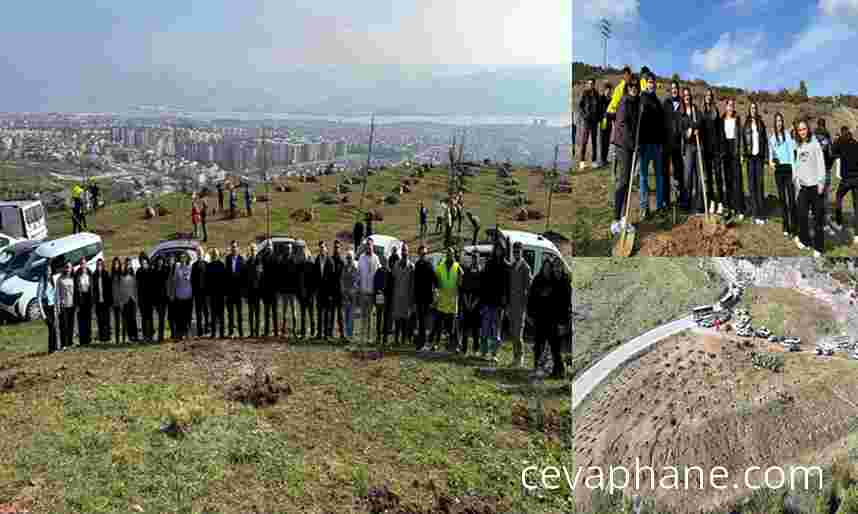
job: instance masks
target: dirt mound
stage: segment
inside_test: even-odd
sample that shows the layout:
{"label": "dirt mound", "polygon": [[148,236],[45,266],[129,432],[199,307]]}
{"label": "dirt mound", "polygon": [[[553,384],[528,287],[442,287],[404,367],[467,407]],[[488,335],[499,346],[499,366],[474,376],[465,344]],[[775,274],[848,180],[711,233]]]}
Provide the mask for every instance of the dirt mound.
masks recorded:
{"label": "dirt mound", "polygon": [[154,208],[150,207],[146,207],[144,210],[144,219],[151,219],[156,218],[157,214]]}
{"label": "dirt mound", "polygon": [[343,204],[347,204],[349,203],[349,199],[347,195],[346,197],[345,195],[340,198],[340,203]]}
{"label": "dirt mound", "polygon": [[[402,504],[400,497],[385,486],[371,488],[366,495],[358,500],[358,509],[369,514],[495,514],[508,511],[509,506],[504,504],[496,498],[488,498],[476,496],[469,496],[455,497],[445,494],[438,495],[431,507],[425,508],[412,504]],[[434,483],[430,482],[424,486],[431,491],[435,490]],[[420,483],[414,483],[413,487],[421,487]]]}
{"label": "dirt mound", "polygon": [[675,256],[713,256],[718,257],[735,255],[741,251],[742,246],[736,234],[736,230],[722,225],[710,225],[705,223],[702,216],[696,216],[690,218],[686,223],[679,225],[667,232],[646,236],[641,240],[640,256],[660,257]]}
{"label": "dirt mound", "polygon": [[370,212],[373,221],[379,221],[379,222],[384,220],[384,216],[380,210],[374,210]]}
{"label": "dirt mound", "polygon": [[266,194],[261,194],[257,196],[256,201],[262,203],[264,203],[270,201],[270,199],[268,195]]}
{"label": "dirt mound", "polygon": [[536,209],[520,208],[515,215],[515,219],[519,221],[540,220],[544,218],[544,215],[540,209]]}
{"label": "dirt mound", "polygon": [[167,208],[163,206],[159,205],[155,207],[157,208],[156,209],[158,216],[166,216],[172,213],[171,212],[168,208]]}
{"label": "dirt mound", "polygon": [[350,353],[353,358],[360,360],[379,360],[383,358],[383,352],[370,350],[354,350]]}
{"label": "dirt mound", "polygon": [[[570,417],[568,413],[564,414],[559,409],[553,408],[549,408],[545,410],[541,424],[541,431],[550,434],[560,436],[565,432],[567,436],[571,434],[571,425],[569,421]],[[539,420],[536,419],[534,413],[529,410],[527,404],[523,402],[518,402],[513,405],[512,412],[512,424],[523,430],[533,430],[539,426]]]}
{"label": "dirt mound", "polygon": [[228,399],[254,406],[258,408],[276,404],[280,397],[293,393],[290,384],[280,383],[267,371],[263,367],[255,366],[250,373],[243,374],[238,381],[229,387],[226,394]]}
{"label": "dirt mound", "polygon": [[307,209],[299,209],[290,214],[290,219],[297,222],[312,222],[314,218],[312,211]]}
{"label": "dirt mound", "polygon": [[0,372],[0,393],[26,390],[48,379],[37,372],[33,372],[19,371],[14,369],[11,369]]}

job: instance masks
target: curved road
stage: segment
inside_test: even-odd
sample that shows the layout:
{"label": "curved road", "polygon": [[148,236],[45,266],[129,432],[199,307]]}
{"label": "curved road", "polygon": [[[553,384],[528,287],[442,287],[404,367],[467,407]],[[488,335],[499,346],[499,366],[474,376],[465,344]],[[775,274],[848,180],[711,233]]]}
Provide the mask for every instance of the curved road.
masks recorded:
{"label": "curved road", "polygon": [[580,376],[573,384],[573,395],[571,408],[573,412],[590,393],[617,368],[636,357],[655,344],[664,339],[690,329],[695,328],[696,324],[690,315],[655,328],[627,342],[604,357]]}

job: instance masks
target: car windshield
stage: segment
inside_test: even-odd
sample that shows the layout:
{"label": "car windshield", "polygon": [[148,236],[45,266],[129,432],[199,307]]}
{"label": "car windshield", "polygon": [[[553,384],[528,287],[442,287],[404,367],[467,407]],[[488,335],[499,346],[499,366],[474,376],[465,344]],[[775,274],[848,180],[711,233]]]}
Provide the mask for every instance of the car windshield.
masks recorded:
{"label": "car windshield", "polygon": [[29,262],[24,266],[16,270],[15,275],[24,280],[31,282],[38,282],[45,274],[47,263],[46,259],[40,258],[33,261]]}
{"label": "car windshield", "polygon": [[31,252],[15,252],[9,249],[0,253],[0,270],[4,271],[9,270],[13,271],[25,266],[28,261]]}

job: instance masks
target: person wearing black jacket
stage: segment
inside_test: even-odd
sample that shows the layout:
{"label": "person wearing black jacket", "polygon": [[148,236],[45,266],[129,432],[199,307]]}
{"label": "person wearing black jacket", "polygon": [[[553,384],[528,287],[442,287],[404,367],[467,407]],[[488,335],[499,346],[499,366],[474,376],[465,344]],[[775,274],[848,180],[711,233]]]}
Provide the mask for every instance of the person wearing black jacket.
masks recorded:
{"label": "person wearing black jacket", "polygon": [[262,281],[264,273],[264,265],[262,260],[257,254],[257,245],[252,243],[249,248],[249,253],[244,265],[244,286],[247,292],[247,300],[249,316],[249,330],[251,339],[260,337],[260,330],[261,322],[260,317],[262,293]]}
{"label": "person wearing black jacket", "polygon": [[706,90],[702,112],[703,122],[701,136],[703,148],[703,163],[707,195],[710,205],[705,207],[711,211],[723,212],[725,192],[723,175],[721,166],[723,150],[723,129],[721,125],[721,117],[715,102],[714,93],[710,88]]}
{"label": "person wearing black jacket", "polygon": [[640,108],[639,83],[633,76],[631,82],[627,82],[627,93],[620,102],[617,110],[612,143],[617,146],[619,162],[615,188],[614,208],[615,220],[611,227],[612,233],[618,233],[627,221],[623,215],[629,187],[631,187],[631,177],[636,140],[635,140]]}
{"label": "person wearing black jacket", "polygon": [[583,140],[580,155],[580,161],[585,161],[586,152],[588,141],[592,142],[591,159],[594,163],[597,159],[597,152],[598,124],[604,115],[600,110],[601,102],[599,93],[596,88],[596,83],[595,79],[588,79],[588,89],[583,93],[578,105],[581,118],[584,124]]}
{"label": "person wearing black jacket", "polygon": [[685,198],[681,198],[680,205],[691,213],[704,212],[705,207],[703,204],[701,176],[701,172],[698,168],[698,153],[699,149],[697,143],[698,139],[702,139],[701,135],[703,122],[702,115],[695,105],[689,88],[683,88],[683,104],[681,112],[681,130],[684,150],[683,151],[685,168],[684,170]]}
{"label": "person wearing black jacket", "polygon": [[120,283],[123,273],[122,263],[119,257],[114,257],[112,261],[110,274],[111,284],[111,289],[112,307],[114,323],[114,340],[117,345],[123,338],[123,309],[119,302]]}
{"label": "person wearing black jacket", "polygon": [[835,204],[835,222],[839,231],[844,224],[843,207],[843,201],[850,191],[852,194],[853,216],[854,231],[853,236],[853,244],[858,245],[858,143],[846,126],[841,131],[841,136],[832,147],[832,159],[840,159],[840,182],[836,193]]}
{"label": "person wearing black jacket", "polygon": [[156,259],[149,277],[150,285],[152,293],[152,305],[158,317],[158,343],[164,342],[166,328],[167,318],[168,299],[167,286],[170,270],[167,263],[164,258],[159,256]]}
{"label": "person wearing black jacket", "polygon": [[665,137],[663,147],[662,172],[665,185],[676,193],[678,197],[673,197],[672,202],[677,202],[679,197],[684,196],[684,167],[682,151],[682,141],[681,118],[682,99],[680,95],[680,84],[674,80],[671,84],[671,95],[663,101],[663,107],[665,126]]}
{"label": "person wearing black jacket", "polygon": [[613,116],[608,116],[607,110],[612,96],[612,85],[606,82],[603,87],[603,92],[598,99],[600,100],[599,109],[604,120],[604,126],[600,125],[600,161],[602,165],[606,164],[608,160],[610,141],[610,136],[613,125]]}
{"label": "person wearing black jacket", "polygon": [[415,300],[417,328],[417,336],[415,339],[415,346],[418,350],[426,344],[427,330],[426,324],[434,299],[434,292],[436,285],[436,278],[435,271],[431,263],[427,257],[427,247],[421,244],[418,248],[418,259],[415,265],[414,278]]}
{"label": "person wearing black jacket", "polygon": [[462,312],[461,348],[463,353],[468,353],[468,340],[469,334],[473,341],[473,353],[477,354],[481,349],[480,331],[481,327],[481,305],[480,301],[481,279],[481,273],[479,266],[478,254],[475,252],[470,254],[470,262],[468,268],[464,270],[462,285],[460,289],[460,301]]}
{"label": "person wearing black jacket", "polygon": [[317,324],[315,336],[320,339],[327,340],[329,335],[328,333],[329,319],[331,312],[330,306],[331,302],[330,280],[334,272],[333,267],[333,263],[328,254],[327,246],[325,240],[318,243],[319,252],[313,264],[313,281],[316,285],[315,291],[316,301],[316,317]]}
{"label": "person wearing black jacket", "polygon": [[751,211],[755,224],[764,224],[765,209],[763,192],[764,174],[764,164],[768,158],[769,153],[768,146],[768,137],[765,124],[758,112],[758,105],[753,101],[749,108],[749,114],[742,129],[742,146],[747,167],[747,175],[751,200]]}
{"label": "person wearing black jacket", "polygon": [[278,256],[272,250],[264,254],[261,258],[262,267],[261,286],[261,291],[263,304],[264,316],[263,337],[269,337],[273,334],[274,337],[279,337],[278,298],[280,294],[280,285],[277,275],[279,264]]}
{"label": "person wearing black jacket", "polygon": [[90,344],[91,340],[91,331],[93,303],[92,289],[94,280],[93,274],[88,268],[85,258],[82,257],[79,262],[79,267],[74,276],[74,281],[75,285],[74,289],[75,295],[74,302],[76,307],[78,318],[78,330],[79,344],[82,346]]}
{"label": "person wearing black jacket", "polygon": [[550,259],[543,264],[539,274],[533,280],[529,295],[528,308],[535,334],[534,359],[534,369],[539,369],[542,356],[546,343],[550,346],[552,355],[553,367],[551,378],[561,378],[564,371],[564,365],[562,359],[562,335],[558,328],[567,324],[570,316],[571,288],[568,279],[558,278],[563,275],[562,270],[558,273],[554,268],[563,265]]}
{"label": "person wearing black jacket", "polygon": [[220,252],[215,248],[210,251],[210,260],[206,267],[206,275],[207,291],[210,303],[210,333],[213,338],[217,333],[221,339],[225,339],[224,307],[226,291],[229,286],[228,279],[227,269],[224,263],[220,258]]}
{"label": "person wearing black jacket", "polygon": [[95,304],[96,316],[98,331],[98,340],[103,343],[110,342],[111,337],[110,330],[110,320],[111,308],[113,304],[113,283],[110,275],[104,266],[104,259],[98,259],[96,266],[96,270],[93,275],[92,292],[92,298]]}
{"label": "person wearing black jacket", "polygon": [[149,258],[145,254],[141,252],[138,259],[140,267],[137,272],[138,296],[138,305],[141,316],[141,328],[143,340],[147,342],[152,342],[154,338],[154,298],[156,293],[153,288],[153,282],[152,280],[153,270],[150,266]]}
{"label": "person wearing black jacket", "polygon": [[243,314],[242,297],[244,284],[243,279],[245,271],[245,260],[239,253],[238,241],[232,240],[230,247],[230,255],[227,256],[225,261],[226,273],[226,301],[228,321],[228,330],[230,339],[234,337],[236,325],[237,324],[239,338],[243,338]]}
{"label": "person wearing black jacket", "polygon": [[364,236],[364,225],[362,221],[358,220],[354,225],[353,234],[354,252],[357,253],[360,245],[363,240]]}
{"label": "person wearing black jacket", "polygon": [[666,207],[665,191],[668,184],[664,183],[662,171],[662,148],[665,122],[663,108],[656,95],[656,87],[654,75],[648,73],[644,78],[647,89],[640,94],[641,110],[639,145],[640,201],[641,215],[644,220],[649,214],[649,167],[651,160],[655,168],[656,190],[656,208],[660,210]]}
{"label": "person wearing black jacket", "polygon": [[[314,262],[312,261],[310,252],[304,247],[299,246],[296,250],[295,271],[297,279],[297,295],[301,313],[301,328],[299,337],[303,339],[308,336],[313,337],[312,333],[314,330],[314,301],[316,293],[316,287],[314,269]],[[309,332],[307,329],[309,323]]]}
{"label": "person wearing black jacket", "polygon": [[331,258],[332,266],[332,273],[328,275],[326,287],[329,289],[329,303],[330,313],[328,321],[327,334],[328,338],[333,338],[334,328],[333,324],[335,318],[339,331],[341,340],[346,341],[346,334],[344,329],[343,306],[342,274],[345,266],[345,262],[341,250],[341,242],[336,239],[333,243],[333,253]]}
{"label": "person wearing black jacket", "polygon": [[502,241],[495,241],[492,256],[488,259],[482,272],[480,285],[481,311],[482,328],[480,354],[490,354],[493,361],[497,361],[497,353],[501,345],[501,328],[502,312],[507,302],[509,295],[508,287],[509,277],[508,265],[504,257],[505,251]]}
{"label": "person wearing black jacket", "polygon": [[742,171],[741,167],[742,145],[742,120],[735,109],[735,99],[731,98],[726,101],[725,111],[722,117],[721,129],[723,129],[722,146],[724,151],[722,163],[724,172],[725,190],[726,199],[725,204],[727,208],[737,214],[740,221],[744,218],[745,208],[745,202]]}
{"label": "person wearing black jacket", "polygon": [[[297,254],[299,246],[289,244],[284,251],[277,256],[277,267],[279,270],[277,277],[279,281],[279,290],[282,300],[282,333],[286,338],[291,333],[292,337],[297,337],[298,333],[297,326],[297,314],[300,309],[300,305],[298,302],[298,289]],[[287,313],[290,314],[289,318],[289,329],[287,332]]]}
{"label": "person wearing black jacket", "polygon": [[207,291],[206,270],[207,264],[204,258],[205,253],[202,249],[200,255],[191,268],[192,301],[193,300],[196,322],[196,333],[197,337],[204,337],[208,332],[209,324],[209,301]]}

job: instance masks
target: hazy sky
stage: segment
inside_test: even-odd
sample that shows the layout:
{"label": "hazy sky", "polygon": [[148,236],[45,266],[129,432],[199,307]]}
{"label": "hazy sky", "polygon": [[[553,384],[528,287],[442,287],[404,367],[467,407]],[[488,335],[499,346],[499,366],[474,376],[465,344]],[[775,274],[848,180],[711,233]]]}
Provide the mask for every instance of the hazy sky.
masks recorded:
{"label": "hazy sky", "polygon": [[[258,78],[306,66],[331,65],[485,65],[505,66],[567,63],[571,56],[570,0],[467,0],[365,0],[361,2],[304,0],[149,0],[142,2],[115,0],[45,1],[11,2],[3,6],[3,30],[0,34],[0,74],[4,82],[0,107],[8,110],[11,102],[54,104],[55,96],[74,98],[111,93],[110,86],[127,88],[129,78],[169,81],[182,88],[219,87],[228,82],[232,87],[265,89],[266,83]],[[433,75],[444,69],[433,67]],[[454,67],[452,72],[461,73],[462,68]]]}
{"label": "hazy sky", "polygon": [[573,0],[573,60],[596,64],[603,63],[602,43],[594,26],[597,20],[605,16],[613,21],[616,35],[609,43],[608,62],[616,66],[629,64],[636,68],[646,64],[657,73],[666,77],[678,72],[683,78],[702,78],[713,83],[755,89],[778,90],[782,88],[797,89],[800,80],[805,80],[811,95],[828,95],[842,93],[858,94],[855,71],[858,67],[858,53],[852,51],[858,42],[858,0],[716,0],[704,2],[670,2],[659,0]]}

